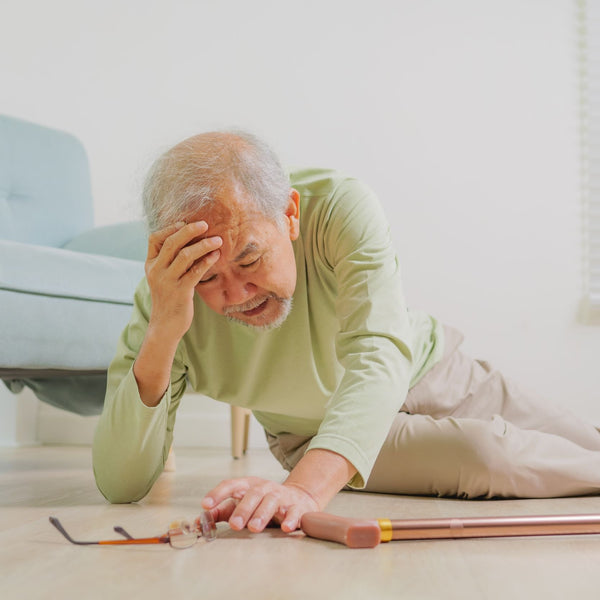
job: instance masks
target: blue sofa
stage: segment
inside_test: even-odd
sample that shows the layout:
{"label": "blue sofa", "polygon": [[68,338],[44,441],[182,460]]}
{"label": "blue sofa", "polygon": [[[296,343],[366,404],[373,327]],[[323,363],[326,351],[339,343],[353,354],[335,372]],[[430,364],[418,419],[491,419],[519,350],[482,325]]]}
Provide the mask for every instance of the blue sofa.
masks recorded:
{"label": "blue sofa", "polygon": [[130,315],[134,290],[143,275],[143,264],[146,253],[146,231],[141,221],[102,227],[93,226],[93,207],[88,160],[82,145],[73,135],[6,116],[0,115],[0,378],[11,391],[16,393],[29,386],[40,400],[82,415],[100,414],[103,405],[107,368],[114,354],[118,338]]}

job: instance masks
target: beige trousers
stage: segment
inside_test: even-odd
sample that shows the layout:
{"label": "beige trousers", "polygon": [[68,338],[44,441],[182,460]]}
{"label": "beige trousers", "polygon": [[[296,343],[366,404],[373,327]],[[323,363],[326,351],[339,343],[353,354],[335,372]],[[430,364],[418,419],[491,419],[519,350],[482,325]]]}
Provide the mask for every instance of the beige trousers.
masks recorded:
{"label": "beige trousers", "polygon": [[[535,498],[600,494],[600,434],[595,427],[579,419],[561,407],[554,407],[521,391],[487,363],[466,357],[459,348],[463,338],[455,329],[445,328],[446,342],[444,357],[408,394],[405,402],[392,424],[364,490],[371,492],[473,498],[514,497]],[[271,450],[285,468],[291,470],[304,454],[311,439],[289,434],[277,437],[267,434]]]}

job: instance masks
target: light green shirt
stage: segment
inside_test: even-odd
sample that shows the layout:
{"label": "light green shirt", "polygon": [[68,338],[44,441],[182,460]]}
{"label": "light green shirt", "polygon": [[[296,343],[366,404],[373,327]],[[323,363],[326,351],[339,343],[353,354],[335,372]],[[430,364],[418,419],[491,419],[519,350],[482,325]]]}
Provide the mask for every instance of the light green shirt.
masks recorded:
{"label": "light green shirt", "polygon": [[209,309],[196,295],[193,324],[180,343],[172,366],[171,385],[157,407],[149,408],[141,402],[132,369],[148,323],[151,301],[147,282],[144,278],[137,289],[132,317],[119,342],[116,356],[110,368],[105,406],[95,436],[93,451],[95,478],[102,493],[113,502],[135,501],[145,496],[161,472],[173,438],[176,411],[187,384],[196,391],[223,402],[250,408],[261,425],[274,436],[285,432],[313,437],[309,447],[331,450],[345,457],[359,471],[350,484],[356,487],[364,486],[394,417],[402,405],[407,392],[443,355],[442,326],[423,312],[407,311],[403,297],[398,260],[391,242],[388,223],[373,192],[359,182],[331,170],[294,171],[289,179],[300,195],[300,236],[293,242],[298,277],[290,316],[278,330],[257,331],[231,321]]}

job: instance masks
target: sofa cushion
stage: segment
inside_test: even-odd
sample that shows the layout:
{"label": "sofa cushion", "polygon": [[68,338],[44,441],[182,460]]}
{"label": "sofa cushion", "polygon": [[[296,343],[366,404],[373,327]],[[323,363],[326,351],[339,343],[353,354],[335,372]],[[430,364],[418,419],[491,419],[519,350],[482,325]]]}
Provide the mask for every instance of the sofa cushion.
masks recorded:
{"label": "sofa cushion", "polygon": [[99,302],[108,302],[131,305],[135,287],[143,275],[143,262],[70,251],[68,250],[15,242],[0,240],[0,289],[47,296],[82,299]]}
{"label": "sofa cushion", "polygon": [[129,319],[135,287],[144,274],[142,262],[0,240],[0,368],[106,369],[115,351],[119,335]]}
{"label": "sofa cushion", "polygon": [[145,223],[140,220],[97,227],[79,234],[62,247],[74,251],[124,258],[144,262],[147,254],[147,235]]}

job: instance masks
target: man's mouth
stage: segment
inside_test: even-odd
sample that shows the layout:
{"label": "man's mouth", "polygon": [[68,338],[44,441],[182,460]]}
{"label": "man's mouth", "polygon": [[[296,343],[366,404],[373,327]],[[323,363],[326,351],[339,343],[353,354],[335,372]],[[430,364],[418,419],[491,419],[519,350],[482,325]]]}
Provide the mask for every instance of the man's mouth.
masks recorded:
{"label": "man's mouth", "polygon": [[233,315],[235,314],[242,315],[249,317],[255,316],[261,314],[266,308],[269,298],[268,296],[263,296],[262,298],[258,297],[242,305],[229,306],[224,309],[224,315]]}
{"label": "man's mouth", "polygon": [[286,319],[291,311],[292,305],[292,298],[280,298],[273,294],[256,298],[244,304],[235,306],[228,306],[223,309],[223,313],[229,320],[240,323],[251,328],[262,331],[279,328]]}
{"label": "man's mouth", "polygon": [[263,312],[266,308],[269,299],[267,297],[263,302],[254,308],[244,311],[242,311],[242,315],[243,314],[250,317],[255,316]]}

